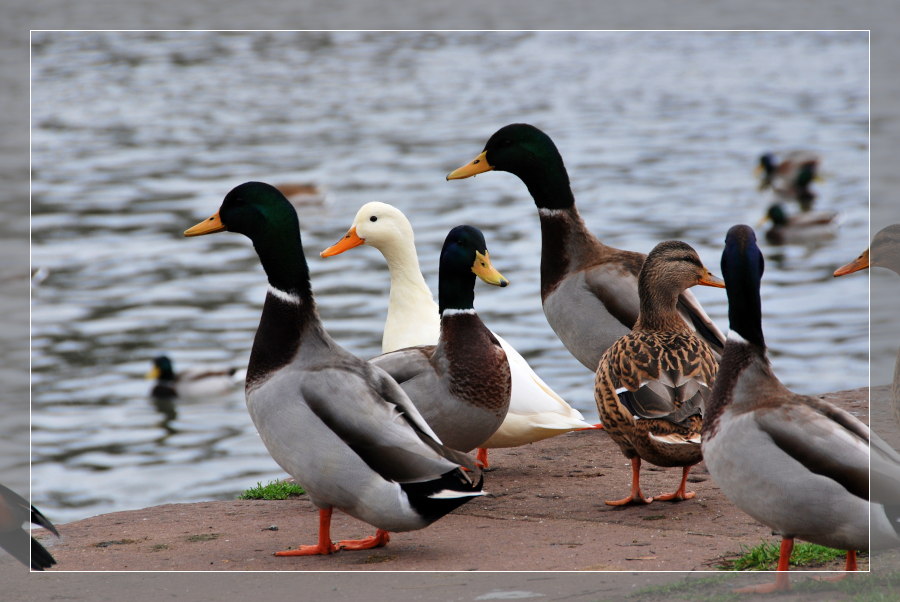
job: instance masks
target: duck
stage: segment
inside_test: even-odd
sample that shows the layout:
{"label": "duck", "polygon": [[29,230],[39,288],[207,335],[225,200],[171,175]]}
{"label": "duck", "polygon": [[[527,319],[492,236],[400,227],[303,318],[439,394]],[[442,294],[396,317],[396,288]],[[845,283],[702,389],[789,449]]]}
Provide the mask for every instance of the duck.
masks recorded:
{"label": "duck", "polygon": [[813,243],[833,237],[836,232],[838,213],[831,211],[808,211],[789,215],[783,203],[772,203],[760,223],[760,226],[771,220],[771,225],[765,234],[766,240],[774,245]]}
{"label": "duck", "polygon": [[484,444],[500,426],[507,414],[511,392],[511,373],[506,354],[499,342],[481,320],[474,308],[474,288],[476,276],[489,284],[505,288],[509,282],[492,266],[483,233],[475,227],[464,225],[453,228],[447,235],[440,255],[439,270],[439,296],[440,334],[436,345],[415,346],[386,353],[371,359],[370,363],[382,369],[397,381],[443,442],[451,448],[464,452],[470,451]]}
{"label": "duck", "polygon": [[[595,400],[605,430],[632,464],[631,494],[622,499],[605,501],[607,505],[649,504],[655,500],[680,501],[695,497],[695,492],[685,491],[690,468],[701,461],[700,435],[703,411],[717,372],[717,360],[708,344],[691,330],[678,313],[677,304],[680,292],[692,286],[701,285],[723,288],[724,283],[703,266],[697,253],[690,245],[681,241],[664,241],[655,246],[645,261],[639,274],[640,311],[632,331],[618,340],[601,357],[595,377]],[[640,470],[642,460],[664,467],[682,466],[682,479],[675,492],[645,498],[640,486]]]}
{"label": "duck", "polygon": [[45,528],[59,538],[59,533],[55,526],[40,511],[19,495],[4,485],[0,484],[0,548],[5,550],[23,564],[36,571],[42,571],[56,564],[54,557],[42,544],[32,537],[30,551],[24,544],[28,535],[22,528],[22,524],[27,521]]}
{"label": "duck", "polygon": [[[363,550],[387,545],[391,532],[422,529],[463,504],[483,494],[483,476],[471,456],[444,446],[402,389],[386,372],[343,349],[327,333],[317,311],[295,208],[275,187],[263,182],[247,182],[229,190],[216,214],[185,231],[191,237],[226,231],[243,234],[251,240],[268,279],[268,289],[250,355],[245,388],[246,404],[252,420],[271,457],[306,490],[319,515],[318,543],[276,552],[277,556],[326,555],[342,550]],[[334,508],[377,528],[373,536],[357,540],[330,541],[331,521]]]}
{"label": "duck", "polygon": [[[382,351],[386,353],[408,347],[438,344],[441,320],[438,306],[420,270],[412,225],[400,209],[387,203],[370,202],[363,205],[356,214],[349,230],[338,242],[321,252],[321,257],[331,257],[361,245],[369,245],[379,250],[387,262],[391,279],[389,302],[382,341]],[[506,354],[511,374],[511,396],[508,411],[499,428],[477,449],[476,458],[482,468],[490,467],[487,449],[519,446],[576,430],[597,428],[585,421],[581,413],[572,407],[540,378],[517,351],[497,333],[492,332]]]}
{"label": "duck", "polygon": [[[835,278],[862,270],[867,269],[871,266],[888,268],[900,276],[900,224],[892,224],[880,230],[875,236],[870,249],[866,249],[854,260],[836,269],[833,274]],[[898,352],[895,364],[891,388],[891,399],[893,412],[896,420],[900,424],[900,350]]]}
{"label": "duck", "polygon": [[[518,123],[502,127],[489,138],[483,151],[473,160],[448,174],[447,180],[463,179],[492,170],[509,172],[519,177],[526,185],[537,207],[541,226],[542,242],[540,276],[542,306],[548,322],[569,352],[593,373],[603,352],[632,329],[639,313],[638,275],[646,256],[642,253],[618,249],[604,244],[588,230],[576,207],[567,172],[558,149],[548,135],[533,125]],[[718,352],[723,348],[725,337],[690,291],[686,289],[678,299],[678,309],[686,323],[695,330]]]}
{"label": "duck", "polygon": [[246,373],[245,369],[233,367],[225,369],[211,369],[207,370],[193,369],[175,373],[172,360],[166,355],[160,355],[152,359],[152,366],[145,378],[156,381],[150,393],[153,398],[190,397],[206,397],[220,395],[234,390],[243,384]]}
{"label": "duck", "polygon": [[817,194],[810,188],[811,183],[819,177],[818,172],[822,157],[817,153],[807,150],[794,150],[788,152],[780,159],[770,152],[766,152],[759,157],[756,173],[760,179],[759,186],[760,191],[771,188],[778,197],[787,200],[796,200],[799,204],[802,211],[810,211]]}
{"label": "duck", "polygon": [[[790,589],[788,563],[795,538],[847,551],[846,571],[856,570],[856,551],[900,545],[897,500],[900,494],[900,460],[878,439],[870,436],[869,428],[848,412],[825,401],[790,391],[776,377],[768,360],[761,322],[760,285],[764,269],[764,260],[752,228],[741,224],[729,228],[720,264],[727,290],[730,329],[712,393],[708,400],[702,431],[702,454],[710,474],[725,496],[740,509],[782,536],[776,582],[737,590],[743,593],[765,593]],[[885,484],[873,485],[871,498],[869,484],[869,441],[873,443],[872,465],[885,479]],[[869,537],[870,515],[872,535],[871,546]]]}

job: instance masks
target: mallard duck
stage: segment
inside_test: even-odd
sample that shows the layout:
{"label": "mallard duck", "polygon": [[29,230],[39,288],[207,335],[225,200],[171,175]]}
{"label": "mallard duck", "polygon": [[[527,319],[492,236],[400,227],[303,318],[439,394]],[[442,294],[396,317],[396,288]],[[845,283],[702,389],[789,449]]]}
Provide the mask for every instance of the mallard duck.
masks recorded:
{"label": "mallard duck", "polygon": [[[876,234],[873,240],[870,253],[869,249],[864,250],[856,259],[834,271],[834,276],[838,277],[874,266],[887,268],[900,276],[900,224],[893,224],[882,229]],[[898,423],[900,423],[900,352],[898,352],[893,375],[891,396],[893,412]]]}
{"label": "mallard duck", "polygon": [[38,510],[26,500],[5,486],[0,485],[0,546],[19,561],[33,570],[41,571],[55,564],[56,560],[35,538],[31,537],[30,557],[28,547],[24,544],[28,535],[22,528],[22,524],[28,521],[45,528],[58,537],[59,533],[54,525]]}
{"label": "mallard duck", "polygon": [[[319,543],[275,553],[280,556],[328,554],[341,549],[366,549],[385,545],[389,540],[388,532],[421,529],[474,497],[481,495],[482,478],[476,482],[461,467],[477,472],[473,458],[443,445],[401,388],[384,371],[342,349],[326,332],[317,313],[302,245],[296,210],[277,189],[265,183],[249,182],[230,190],[216,214],[184,232],[187,237],[229,230],[251,238],[268,279],[269,287],[250,357],[246,385],[246,399],[249,413],[268,451],[276,462],[302,485],[319,511]],[[330,542],[330,518],[334,507],[377,528],[376,535],[360,540]]]}
{"label": "mallard duck", "polygon": [[[825,401],[791,392],[775,376],[768,361],[761,323],[760,284],[765,264],[752,228],[739,224],[728,231],[721,265],[728,293],[730,330],[714,387],[707,404],[702,433],[702,453],[709,472],[724,494],[738,507],[782,536],[778,571],[788,571],[788,562],[795,537],[829,547],[848,550],[846,570],[856,569],[855,550],[870,549],[869,534],[870,509],[873,548],[900,544],[895,515],[890,519],[880,497],[889,489],[900,492],[900,466],[886,449],[872,455],[873,467],[890,476],[890,486],[874,491],[869,505],[869,429],[851,414]],[[780,572],[774,584],[748,588],[744,591],[767,592],[790,588],[788,572]]]}
{"label": "mallard duck", "polygon": [[[438,308],[419,268],[412,226],[404,214],[394,206],[378,202],[371,202],[362,206],[357,213],[351,227],[342,239],[321,253],[322,257],[329,257],[363,244],[373,246],[381,252],[388,265],[391,278],[390,296],[382,343],[383,353],[420,345],[435,345],[439,339],[441,319]],[[499,335],[493,333],[505,352],[510,366],[512,385],[509,409],[499,429],[478,450],[477,457],[481,466],[488,466],[487,448],[514,447],[574,430],[593,427],[583,419],[582,415],[552,390],[531,368],[523,357]]]}
{"label": "mallard duck", "polygon": [[769,206],[766,216],[760,221],[760,226],[770,220],[772,223],[765,235],[768,242],[776,245],[810,243],[833,237],[836,232],[836,225],[837,213],[829,211],[809,211],[789,216],[783,204],[775,203]]}
{"label": "mallard duck", "polygon": [[[645,254],[617,249],[603,244],[587,229],[575,205],[567,172],[559,152],[550,137],[536,127],[525,124],[512,124],[502,128],[490,137],[483,152],[471,162],[450,173],[448,179],[466,178],[490,170],[507,171],[519,177],[526,185],[538,208],[542,235],[541,278],[541,298],[547,320],[570,353],[592,372],[596,371],[600,355],[617,340],[631,330],[639,312],[638,275],[645,258]],[[690,291],[684,291],[677,302],[679,311],[689,325],[717,351],[722,349],[725,338]]]}
{"label": "mallard duck", "polygon": [[455,450],[468,451],[484,444],[500,426],[506,416],[510,401],[511,378],[508,360],[499,342],[483,323],[473,308],[475,275],[490,284],[504,287],[509,283],[491,264],[484,237],[479,229],[469,226],[457,226],[449,232],[441,251],[439,269],[439,294],[440,334],[436,345],[417,346],[387,353],[371,359],[370,363],[384,370],[398,382],[443,442]]}
{"label": "mallard duck", "polygon": [[[678,501],[692,498],[696,493],[685,491],[689,469],[701,460],[700,437],[703,408],[717,371],[717,361],[709,346],[688,327],[677,310],[678,294],[696,284],[718,287],[725,285],[703,266],[695,250],[682,241],[667,241],[658,244],[647,257],[639,274],[640,312],[633,329],[609,348],[600,359],[595,380],[595,399],[604,428],[632,463],[632,482],[630,495],[620,500],[606,501],[607,505],[646,504],[655,500]],[[646,498],[640,488],[640,469],[642,459],[659,466],[682,466],[681,484],[675,492]]]}
{"label": "mallard duck", "polygon": [[818,171],[821,158],[818,154],[807,150],[795,150],[787,153],[779,160],[773,153],[767,152],[760,156],[758,165],[756,169],[757,175],[760,179],[759,187],[760,191],[770,188],[780,197],[787,200],[795,200],[799,202],[802,211],[807,211],[811,208],[816,196],[810,187],[812,182],[818,178]]}
{"label": "mallard duck", "polygon": [[157,381],[151,391],[151,396],[156,398],[177,397],[203,397],[219,395],[236,389],[244,383],[246,370],[232,367],[224,370],[186,370],[176,374],[171,359],[165,355],[155,357],[152,361],[152,368],[144,377]]}

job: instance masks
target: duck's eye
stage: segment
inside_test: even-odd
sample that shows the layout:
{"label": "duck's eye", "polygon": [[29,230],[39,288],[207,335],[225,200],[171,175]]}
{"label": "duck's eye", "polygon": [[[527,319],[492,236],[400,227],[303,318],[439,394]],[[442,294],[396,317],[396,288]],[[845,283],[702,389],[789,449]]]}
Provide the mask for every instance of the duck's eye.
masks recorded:
{"label": "duck's eye", "polygon": [[378,218],[376,218],[378,217],[373,215],[373,216],[370,217],[370,221],[372,222],[376,222]]}

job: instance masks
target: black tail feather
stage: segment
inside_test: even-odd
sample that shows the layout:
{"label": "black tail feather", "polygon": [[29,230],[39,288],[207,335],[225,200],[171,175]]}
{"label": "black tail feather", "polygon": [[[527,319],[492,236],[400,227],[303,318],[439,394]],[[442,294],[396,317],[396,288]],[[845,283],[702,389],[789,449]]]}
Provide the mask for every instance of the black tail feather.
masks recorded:
{"label": "black tail feather", "polygon": [[[483,482],[483,474],[479,474],[478,482],[474,482],[460,469],[455,469],[442,475],[439,479],[417,483],[400,483],[401,488],[406,494],[412,507],[429,523],[433,522],[481,494]],[[442,492],[452,495],[448,496],[432,497]],[[454,492],[460,495],[452,496]]]}

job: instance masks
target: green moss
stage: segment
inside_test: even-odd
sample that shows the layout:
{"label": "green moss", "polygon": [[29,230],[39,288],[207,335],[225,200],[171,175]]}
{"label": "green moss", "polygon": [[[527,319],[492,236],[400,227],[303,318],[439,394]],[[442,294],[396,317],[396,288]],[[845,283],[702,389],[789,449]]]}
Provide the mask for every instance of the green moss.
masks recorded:
{"label": "green moss", "polygon": [[247,500],[254,500],[258,499],[269,500],[282,500],[287,499],[292,496],[301,495],[306,492],[298,484],[284,481],[273,481],[264,486],[259,481],[256,486],[248,489],[241,493],[238,499]]}

